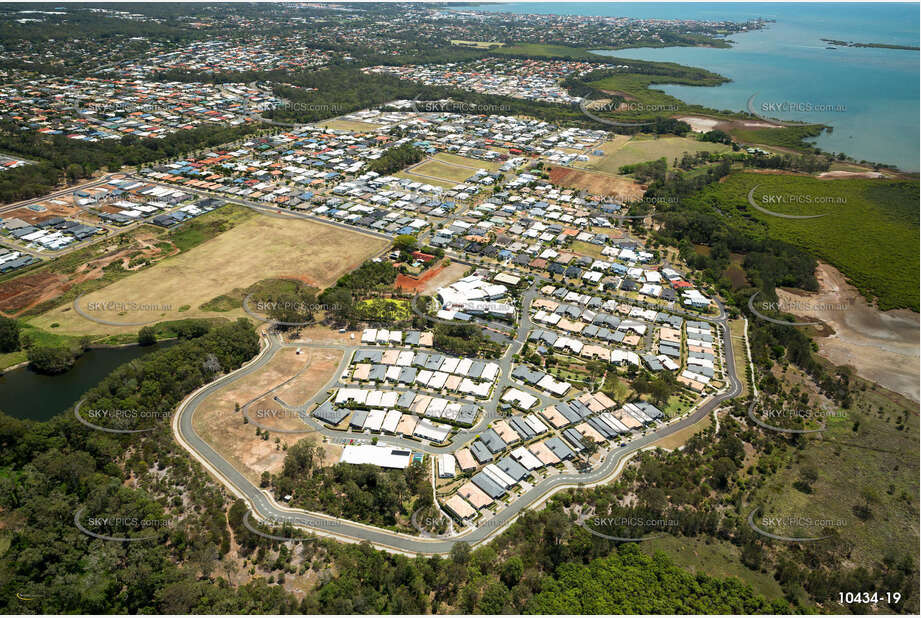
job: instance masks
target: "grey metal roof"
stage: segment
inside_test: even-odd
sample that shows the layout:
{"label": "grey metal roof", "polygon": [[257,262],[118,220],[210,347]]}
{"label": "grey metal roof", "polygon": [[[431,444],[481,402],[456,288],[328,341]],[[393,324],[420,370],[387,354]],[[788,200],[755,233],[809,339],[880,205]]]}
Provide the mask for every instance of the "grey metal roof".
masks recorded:
{"label": "grey metal roof", "polygon": [[510,426],[520,435],[526,440],[537,434],[525,423],[521,417],[514,417],[514,416],[507,419]]}
{"label": "grey metal roof", "polygon": [[552,437],[547,439],[544,443],[560,460],[567,459],[575,455],[574,451],[570,448],[558,437]]}
{"label": "grey metal roof", "polygon": [[353,359],[353,363],[365,362],[376,363],[380,363],[382,359],[382,350],[362,350],[360,349],[355,352]]}
{"label": "grey metal roof", "polygon": [[664,413],[658,408],[654,405],[650,403],[646,402],[635,402],[634,406],[635,405],[642,410],[645,414],[651,418],[656,419],[664,417]]}
{"label": "grey metal roof", "polygon": [[470,450],[475,459],[482,464],[491,461],[493,457],[491,453],[484,443],[479,440],[475,440],[470,446]]}
{"label": "grey metal roof", "polygon": [[373,364],[369,373],[369,380],[376,381],[383,381],[386,376],[387,366],[385,365],[375,364],[374,366]]}
{"label": "grey metal roof", "polygon": [[412,404],[415,399],[416,395],[416,391],[406,391],[401,393],[397,401],[396,406],[402,408],[409,408]]}
{"label": "grey metal roof", "polygon": [[496,465],[503,471],[517,481],[520,481],[528,476],[529,474],[528,470],[518,462],[514,460],[511,456],[506,456],[497,462]]}
{"label": "grey metal roof", "polygon": [[493,481],[481,471],[475,474],[471,479],[474,484],[495,500],[502,497],[506,493],[505,489],[501,487]]}
{"label": "grey metal roof", "polygon": [[585,448],[582,442],[583,437],[581,433],[572,428],[570,428],[563,431],[562,434],[573,447],[577,451],[581,451]]}
{"label": "grey metal roof", "polygon": [[349,424],[352,426],[362,428],[367,420],[368,410],[355,410],[353,414]]}
{"label": "grey metal roof", "polygon": [[316,418],[331,425],[338,425],[348,414],[348,410],[334,407],[328,400],[322,404],[313,411],[312,415]]}
{"label": "grey metal roof", "polygon": [[480,435],[480,439],[493,454],[503,451],[507,446],[504,440],[491,428],[489,428]]}
{"label": "grey metal roof", "polygon": [[604,437],[608,440],[618,434],[610,427],[605,423],[596,418],[587,419],[587,423]]}

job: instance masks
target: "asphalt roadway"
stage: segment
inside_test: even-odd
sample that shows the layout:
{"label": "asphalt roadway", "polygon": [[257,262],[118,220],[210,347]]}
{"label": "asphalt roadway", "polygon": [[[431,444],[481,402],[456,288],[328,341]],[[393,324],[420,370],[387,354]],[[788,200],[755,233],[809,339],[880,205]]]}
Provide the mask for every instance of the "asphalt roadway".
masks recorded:
{"label": "asphalt roadway", "polygon": [[[172,421],[173,430],[178,442],[183,446],[238,497],[246,501],[256,519],[272,525],[289,524],[293,527],[346,542],[368,542],[379,549],[409,555],[447,555],[455,543],[465,542],[473,546],[489,542],[511,524],[524,509],[541,504],[552,494],[562,489],[603,483],[620,471],[627,458],[663,438],[692,426],[702,420],[722,403],[739,395],[743,386],[736,376],[732,344],[725,310],[720,305],[720,317],[707,320],[721,329],[728,387],[710,397],[685,416],[675,419],[608,451],[601,464],[585,473],[570,472],[543,478],[488,520],[475,527],[469,527],[449,538],[423,538],[391,531],[377,527],[292,508],[279,504],[266,492],[247,479],[198,435],[194,429],[192,419],[197,408],[207,397],[234,382],[264,367],[281,347],[300,344],[284,344],[271,334],[263,335],[263,346],[258,356],[242,367],[197,390],[180,404]],[[522,330],[526,335],[529,321],[523,318],[518,330],[518,338],[502,358],[502,383],[507,383],[512,348],[520,348],[522,341]],[[533,298],[534,285],[522,301],[522,316],[527,316],[527,296]],[[413,443],[414,450],[437,452],[444,450]],[[493,416],[494,410],[490,411],[477,427]],[[340,364],[340,371],[351,355],[347,353]],[[337,347],[323,344],[317,344],[323,347]]]}

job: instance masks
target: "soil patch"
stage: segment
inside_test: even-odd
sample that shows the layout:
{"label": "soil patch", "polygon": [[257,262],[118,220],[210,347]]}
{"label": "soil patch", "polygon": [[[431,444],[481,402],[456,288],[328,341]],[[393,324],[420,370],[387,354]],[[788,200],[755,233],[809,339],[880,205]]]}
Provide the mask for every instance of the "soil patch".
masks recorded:
{"label": "soil patch", "polygon": [[632,179],[581,171],[569,168],[555,167],[550,170],[550,180],[553,184],[569,188],[584,190],[596,195],[613,196],[623,201],[635,201],[641,199],[645,192],[645,187],[636,183]]}
{"label": "soil patch", "polygon": [[816,338],[820,355],[837,365],[849,365],[855,368],[858,375],[905,396],[916,402],[921,401],[919,358],[919,314],[906,309],[883,312],[867,303],[858,290],[848,283],[842,273],[830,265],[820,262],[816,274],[820,288],[818,293],[805,293],[798,291],[777,290],[779,301],[790,304],[798,310],[789,312],[797,316],[819,320],[830,326],[833,333]]}

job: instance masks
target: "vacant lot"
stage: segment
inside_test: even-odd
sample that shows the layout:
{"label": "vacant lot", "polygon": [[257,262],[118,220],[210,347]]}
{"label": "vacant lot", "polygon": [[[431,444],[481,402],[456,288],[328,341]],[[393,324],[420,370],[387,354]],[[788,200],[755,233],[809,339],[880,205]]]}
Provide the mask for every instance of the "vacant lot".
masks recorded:
{"label": "vacant lot", "polygon": [[[302,350],[300,355],[293,349],[287,348],[279,351],[264,368],[237,381],[207,398],[195,412],[192,421],[196,432],[238,470],[253,482],[258,483],[263,471],[279,472],[286,452],[282,449],[283,442],[291,445],[313,432],[285,434],[271,432],[268,441],[256,435],[257,426],[252,422],[244,423],[242,408],[246,407],[249,418],[261,426],[291,430],[309,428],[293,413],[289,412],[272,399],[272,395],[301,384],[309,388],[317,389],[328,381],[335,371],[341,351],[321,349]],[[306,395],[304,391],[295,393],[288,390],[288,396],[292,399]],[[280,443],[274,443],[277,436]]]}
{"label": "vacant lot", "polygon": [[459,184],[455,181],[447,180],[441,177],[421,174],[403,170],[392,175],[398,178],[405,178],[414,181],[444,188],[445,189],[450,189]]}
{"label": "vacant lot", "polygon": [[552,183],[564,187],[585,190],[594,195],[612,196],[623,201],[635,201],[641,199],[645,191],[644,187],[628,178],[615,176],[604,173],[595,173],[562,167],[555,167],[550,170],[550,179]]}
{"label": "vacant lot", "polygon": [[452,45],[468,47],[474,47],[480,49],[488,49],[494,47],[501,47],[505,44],[501,42],[473,41],[465,40],[450,40]]}
{"label": "vacant lot", "polygon": [[475,170],[467,167],[462,167],[438,160],[429,160],[418,165],[409,170],[413,175],[432,177],[456,184],[462,182],[474,174]]}
{"label": "vacant lot", "polygon": [[432,157],[436,160],[467,168],[472,172],[481,169],[485,169],[489,171],[496,171],[501,167],[502,163],[466,157],[450,153],[439,153]]}
{"label": "vacant lot", "polygon": [[38,314],[51,307],[42,307],[43,304],[63,304],[63,296],[70,292],[70,300],[84,291],[102,287],[177,252],[177,247],[163,241],[158,229],[146,225],[110,238],[101,239],[95,243],[44,263],[28,273],[7,278],[0,285],[0,313],[15,317],[24,317],[31,314]]}
{"label": "vacant lot", "polygon": [[430,294],[440,287],[450,284],[463,276],[469,266],[455,261],[446,266],[439,265],[431,267],[417,278],[401,274],[397,276],[395,287],[410,292],[417,292],[421,294]]}
{"label": "vacant lot", "polygon": [[[342,350],[332,349],[303,348],[300,354],[308,356],[309,363],[306,369],[289,382],[277,389],[273,394],[290,406],[303,406],[327,384],[337,373],[337,369],[344,354]],[[267,420],[263,425],[277,426],[273,420]]]}
{"label": "vacant lot", "polygon": [[350,131],[365,131],[370,132],[374,131],[383,125],[373,123],[339,118],[318,123],[318,125],[328,129]]}
{"label": "vacant lot", "polygon": [[408,169],[404,173],[410,178],[435,184],[445,183],[445,185],[451,187],[471,177],[477,170],[484,169],[490,171],[494,171],[501,167],[499,163],[485,161],[447,153],[439,153],[433,157]]}
{"label": "vacant lot", "polygon": [[664,157],[670,168],[676,158],[680,158],[685,153],[693,153],[705,151],[722,153],[727,151],[731,148],[724,144],[697,141],[696,139],[681,137],[661,137],[657,139],[637,138],[603,147],[605,157],[594,158],[586,165],[586,169],[593,169],[614,174],[618,173],[621,166],[657,160]]}
{"label": "vacant lot", "polygon": [[[324,288],[386,246],[384,240],[325,224],[296,219],[257,216],[181,254],[164,260],[151,267],[84,296],[80,301],[81,308],[90,315],[114,322],[141,322],[170,320],[193,317],[234,317],[246,315],[239,309],[229,312],[210,312],[199,309],[202,304],[235,288],[244,288],[266,278],[297,279],[318,288]],[[78,315],[68,303],[34,319],[36,325],[46,329],[54,322],[60,323],[59,332],[82,334],[118,333],[138,330],[138,326],[107,326]],[[108,303],[136,303],[126,310],[110,309]],[[101,303],[104,308],[93,310],[93,303]]]}

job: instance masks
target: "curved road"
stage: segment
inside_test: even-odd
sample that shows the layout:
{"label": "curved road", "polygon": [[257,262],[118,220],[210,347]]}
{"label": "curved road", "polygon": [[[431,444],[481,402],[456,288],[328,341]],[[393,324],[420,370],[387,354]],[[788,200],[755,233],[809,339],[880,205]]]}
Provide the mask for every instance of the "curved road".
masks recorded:
{"label": "curved road", "polygon": [[[254,359],[239,369],[197,390],[181,403],[172,421],[173,430],[178,442],[186,448],[237,496],[246,501],[256,518],[269,523],[285,522],[295,527],[346,542],[367,541],[379,549],[406,554],[442,555],[448,553],[456,542],[466,542],[473,546],[488,542],[512,523],[523,510],[540,503],[553,493],[565,488],[602,483],[618,472],[627,458],[663,438],[694,425],[707,416],[723,402],[739,395],[743,386],[736,376],[731,337],[724,308],[720,305],[720,318],[706,320],[714,323],[721,329],[728,387],[721,392],[713,395],[684,417],[676,419],[609,451],[600,465],[586,473],[568,472],[542,479],[487,521],[474,528],[467,528],[452,538],[423,538],[395,532],[368,525],[292,508],[279,504],[265,491],[259,488],[239,472],[196,433],[192,421],[195,410],[210,395],[266,365],[283,344],[273,335],[265,335],[262,350]],[[416,450],[436,452],[440,449],[413,444]],[[528,327],[524,318],[519,328],[519,334]],[[527,316],[527,306],[523,300],[522,316]],[[508,373],[503,366],[503,376],[507,379]],[[338,380],[338,372],[331,382]],[[342,364],[349,359],[345,354]],[[507,353],[503,360],[512,357]]]}

